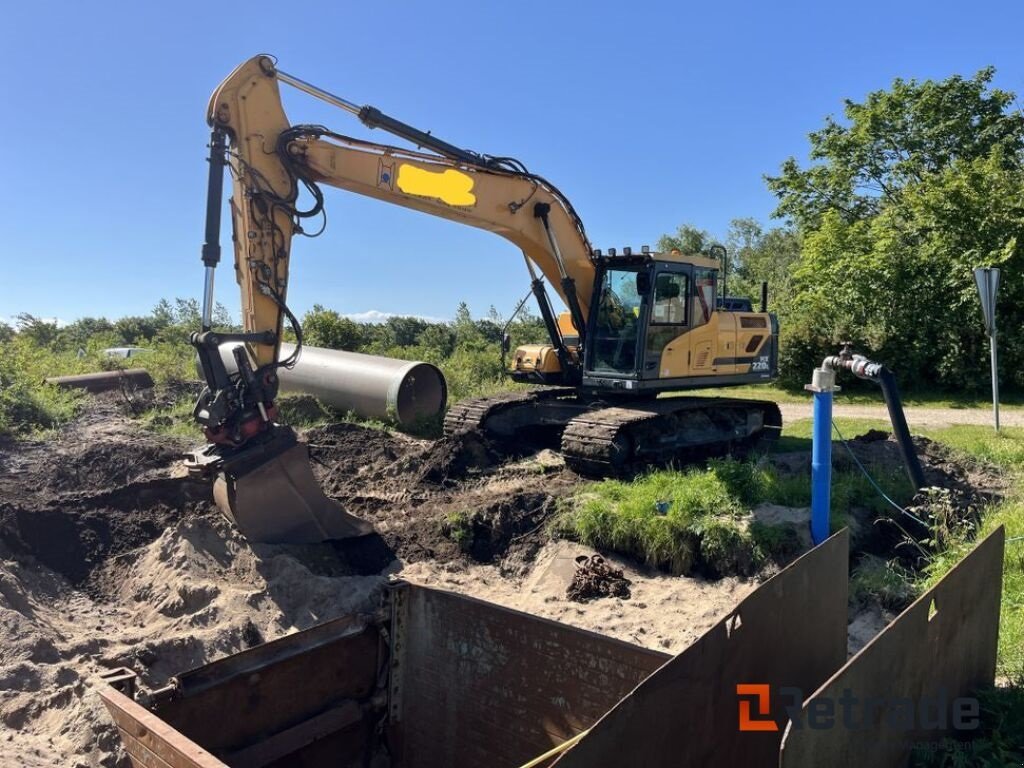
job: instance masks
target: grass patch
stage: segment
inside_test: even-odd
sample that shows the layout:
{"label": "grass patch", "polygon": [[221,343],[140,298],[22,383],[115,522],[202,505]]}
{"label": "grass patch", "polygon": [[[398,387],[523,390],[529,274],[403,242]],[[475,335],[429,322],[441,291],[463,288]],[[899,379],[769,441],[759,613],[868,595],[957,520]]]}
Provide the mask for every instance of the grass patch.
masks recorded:
{"label": "grass patch", "polygon": [[572,498],[562,527],[583,542],[596,548],[622,553],[654,567],[678,574],[691,573],[697,564],[698,546],[703,533],[723,538],[727,535],[720,526],[742,512],[739,500],[730,489],[728,469],[721,474],[714,471],[689,470],[684,472],[656,471],[629,482],[606,480],[589,486]]}
{"label": "grass patch", "polygon": [[278,409],[278,420],[283,423],[296,428],[306,429],[331,423],[337,420],[334,414],[316,398],[310,395],[299,394],[281,395],[275,402]]}
{"label": "grass patch", "polygon": [[[746,461],[710,460],[706,469],[657,470],[631,481],[606,480],[586,486],[570,499],[555,531],[599,549],[610,550],[678,575],[699,572],[710,576],[751,575],[769,562],[785,562],[801,549],[799,533],[792,524],[770,525],[755,520],[750,512],[763,502],[789,507],[810,506],[810,466],[803,471],[782,470],[766,459]],[[835,470],[832,484],[833,530],[837,530],[848,523],[847,511],[856,505],[876,516],[890,513],[891,508],[858,469]],[[901,466],[868,468],[887,494],[901,504],[908,503],[913,493]]]}
{"label": "grass patch", "polygon": [[464,510],[448,512],[442,524],[442,532],[456,544],[461,551],[467,552],[473,543],[474,535],[472,515]]}
{"label": "grass patch", "polygon": [[877,604],[894,611],[901,611],[912,603],[919,593],[914,583],[914,574],[910,572],[896,560],[887,560],[869,555],[862,558],[852,573],[850,583],[850,600],[859,607]]}
{"label": "grass patch", "polygon": [[785,525],[770,525],[754,521],[750,526],[750,534],[759,551],[779,563],[787,561],[800,552],[803,546],[799,533],[793,526]]}
{"label": "grass patch", "polygon": [[800,548],[798,532],[791,526],[759,524],[751,520],[749,510],[762,501],[781,503],[804,499],[797,486],[766,463],[727,459],[711,461],[707,469],[657,470],[630,481],[606,480],[586,486],[566,502],[555,532],[579,540],[595,548],[617,552],[673,574],[703,573],[710,576],[753,575],[768,561],[788,558]]}
{"label": "grass patch", "polygon": [[[891,431],[891,423],[885,419],[869,419],[835,418],[834,421],[845,438],[849,439],[857,435],[863,434],[871,430],[878,430]],[[801,449],[810,450],[810,441],[813,430],[813,419],[807,418],[792,421],[783,425],[783,439],[800,440],[809,441],[802,445]],[[784,442],[780,441],[781,445],[775,448],[775,452],[782,452],[786,450]],[[833,431],[833,439],[838,438]]]}
{"label": "grass patch", "polygon": [[1007,686],[987,689],[977,694],[981,710],[981,721],[979,730],[971,731],[968,742],[947,738],[938,743],[916,749],[911,756],[910,768],[958,768],[962,766],[1019,766],[1024,764],[1024,679],[1018,679]]}
{"label": "grass patch", "polygon": [[162,405],[145,410],[138,417],[144,428],[158,433],[176,437],[189,438],[198,442],[203,439],[201,429],[192,416],[195,405],[195,398],[188,396],[178,397],[171,405]]}
{"label": "grass patch", "polygon": [[1024,680],[1024,488],[1020,483],[1024,466],[1024,428],[1004,428],[997,434],[991,427],[963,425],[926,430],[926,436],[945,444],[968,460],[979,460],[993,465],[1007,473],[1012,481],[1005,500],[981,510],[980,523],[969,530],[943,530],[940,514],[938,535],[944,536],[945,547],[934,557],[916,586],[923,590],[934,584],[970,551],[976,541],[1003,525],[1007,539],[1004,561],[1002,604],[1001,608],[998,664],[999,674],[1012,679]]}
{"label": "grass patch", "polygon": [[965,457],[986,462],[1008,470],[1024,470],[1024,427],[1002,427],[998,434],[991,426],[977,425],[958,425],[947,427],[924,429],[917,431],[922,435],[947,445]]}
{"label": "grass patch", "polygon": [[[1024,486],[1020,483],[1024,469],[1024,428],[1005,428],[998,434],[990,427],[975,425],[958,425],[920,430],[923,435],[950,448],[955,461],[968,466],[973,462],[983,462],[1003,471],[1011,480],[1006,497],[1000,502],[967,514],[955,508],[947,490],[928,491],[915,502],[914,513],[929,524],[930,534],[920,543],[928,551],[928,559],[919,573],[894,562],[865,557],[854,571],[851,583],[851,598],[862,603],[873,601],[896,610],[901,609],[940,579],[971,550],[975,543],[1001,525],[1005,526],[1007,541],[1005,554],[998,662],[999,674],[1011,679],[1024,679]],[[843,503],[859,497],[862,492],[872,493],[883,514],[891,514],[876,494],[863,488],[856,479],[843,479],[839,472],[834,477],[833,508],[841,511]],[[889,487],[882,477],[878,478],[883,487],[896,493],[895,500],[904,505],[908,502],[898,487],[908,488],[898,469],[894,468]],[[862,422],[840,427],[847,437],[868,425]],[[809,429],[809,424],[797,423],[786,428],[798,435]],[[842,488],[837,495],[836,484]]]}
{"label": "grass patch", "polygon": [[934,558],[920,582],[920,588],[926,589],[933,585],[970,551],[977,539],[986,536],[1001,525],[1005,525],[1007,540],[1004,560],[1003,589],[1000,619],[998,666],[999,673],[1009,678],[1024,678],[1024,500],[1019,492],[1013,498],[990,508],[984,515],[976,537],[964,538],[953,543],[943,552]]}

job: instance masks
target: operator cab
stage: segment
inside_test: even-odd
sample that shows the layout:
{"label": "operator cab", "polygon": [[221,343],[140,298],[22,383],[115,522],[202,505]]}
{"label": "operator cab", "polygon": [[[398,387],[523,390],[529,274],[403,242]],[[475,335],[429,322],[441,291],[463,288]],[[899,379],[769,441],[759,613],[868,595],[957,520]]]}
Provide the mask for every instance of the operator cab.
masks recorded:
{"label": "operator cab", "polygon": [[636,393],[768,380],[774,376],[776,352],[777,326],[773,315],[750,312],[750,304],[723,306],[718,297],[718,262],[699,256],[685,256],[677,253],[607,257],[599,259],[584,357],[583,385],[590,389]]}

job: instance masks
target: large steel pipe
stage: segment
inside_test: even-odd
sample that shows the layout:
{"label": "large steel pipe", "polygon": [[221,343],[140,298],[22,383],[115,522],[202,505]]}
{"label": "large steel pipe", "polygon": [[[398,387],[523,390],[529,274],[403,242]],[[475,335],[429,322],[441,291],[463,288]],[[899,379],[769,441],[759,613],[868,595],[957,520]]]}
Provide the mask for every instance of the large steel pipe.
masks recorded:
{"label": "large steel pipe", "polygon": [[127,369],[84,374],[45,378],[45,382],[65,389],[72,388],[83,389],[92,393],[96,393],[119,389],[123,386],[127,386],[140,389],[153,387],[154,383],[149,373],[143,369]]}
{"label": "large steel pipe", "polygon": [[[368,418],[388,419],[402,425],[411,425],[421,420],[436,417],[444,411],[447,397],[447,386],[442,372],[432,364],[303,345],[299,360],[291,370],[283,368],[278,370],[282,391],[307,393],[316,397],[325,404]],[[218,348],[229,373],[238,370],[231,351],[238,343],[224,343]],[[292,353],[295,345],[282,343],[280,355],[283,359]]]}

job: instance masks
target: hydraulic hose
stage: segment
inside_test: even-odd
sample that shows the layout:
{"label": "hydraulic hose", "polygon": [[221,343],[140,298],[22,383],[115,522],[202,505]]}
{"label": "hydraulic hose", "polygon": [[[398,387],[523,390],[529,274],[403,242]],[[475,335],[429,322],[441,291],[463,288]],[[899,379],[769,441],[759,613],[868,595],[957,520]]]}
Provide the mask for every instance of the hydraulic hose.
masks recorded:
{"label": "hydraulic hose", "polygon": [[883,364],[873,362],[861,355],[853,355],[845,346],[840,355],[826,357],[821,367],[825,370],[848,370],[859,378],[873,382],[879,385],[882,391],[890,419],[908,475],[916,490],[923,488],[926,484],[922,467],[914,448],[894,373]]}

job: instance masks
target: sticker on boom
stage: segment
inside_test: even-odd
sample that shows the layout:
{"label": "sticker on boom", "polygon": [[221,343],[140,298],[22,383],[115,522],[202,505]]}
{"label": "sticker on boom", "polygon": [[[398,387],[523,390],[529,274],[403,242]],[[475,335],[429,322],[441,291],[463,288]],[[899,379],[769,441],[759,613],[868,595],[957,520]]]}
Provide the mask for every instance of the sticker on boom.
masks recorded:
{"label": "sticker on boom", "polygon": [[402,164],[399,168],[397,183],[398,189],[408,194],[437,199],[449,205],[466,207],[475,205],[476,197],[472,192],[474,181],[471,176],[453,169],[447,169],[441,172],[433,172],[421,169],[409,164]]}

